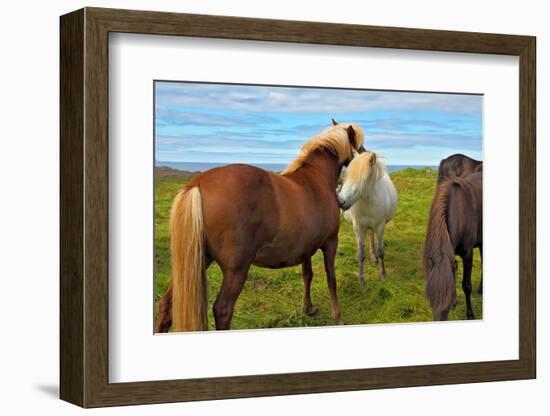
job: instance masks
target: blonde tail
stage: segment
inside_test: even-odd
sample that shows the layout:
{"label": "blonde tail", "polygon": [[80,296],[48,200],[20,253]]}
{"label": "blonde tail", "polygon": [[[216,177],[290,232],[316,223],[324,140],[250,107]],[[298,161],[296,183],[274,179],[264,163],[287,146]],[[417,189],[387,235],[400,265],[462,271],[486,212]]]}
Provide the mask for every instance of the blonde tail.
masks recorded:
{"label": "blonde tail", "polygon": [[172,306],[172,318],[175,332],[207,330],[208,326],[207,317],[207,291],[204,252],[203,219],[200,189],[196,186],[179,192],[172,205],[170,217],[170,230],[171,260],[173,291]]}

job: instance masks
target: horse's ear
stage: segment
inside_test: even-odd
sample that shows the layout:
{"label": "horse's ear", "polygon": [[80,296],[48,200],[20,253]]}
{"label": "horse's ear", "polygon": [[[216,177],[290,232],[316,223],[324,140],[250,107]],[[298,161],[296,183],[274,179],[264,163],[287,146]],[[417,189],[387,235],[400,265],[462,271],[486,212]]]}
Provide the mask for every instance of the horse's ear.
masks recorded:
{"label": "horse's ear", "polygon": [[351,144],[354,149],[357,149],[356,136],[355,130],[353,129],[352,125],[350,125],[347,130],[349,140]]}
{"label": "horse's ear", "polygon": [[332,118],[332,122],[333,126],[334,126],[338,125],[338,121],[337,123],[334,118]]}
{"label": "horse's ear", "polygon": [[377,158],[376,154],[374,153],[372,153],[370,160],[370,165],[373,166],[376,164]]}

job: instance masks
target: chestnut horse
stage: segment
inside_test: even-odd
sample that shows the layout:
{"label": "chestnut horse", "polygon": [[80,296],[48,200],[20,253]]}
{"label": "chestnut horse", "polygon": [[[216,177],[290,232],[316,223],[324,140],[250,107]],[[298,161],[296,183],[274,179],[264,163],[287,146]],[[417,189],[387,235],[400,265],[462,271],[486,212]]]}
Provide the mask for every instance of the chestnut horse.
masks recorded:
{"label": "chestnut horse", "polygon": [[426,278],[425,294],[430,303],[434,320],[447,320],[449,311],[456,303],[455,275],[457,268],[456,255],[461,256],[463,263],[463,275],[462,286],[466,300],[466,319],[475,319],[471,304],[471,274],[473,262],[473,251],[477,246],[482,254],[482,172],[475,172],[463,177],[454,177],[443,181],[437,187],[430,214],[427,234],[425,238],[423,257],[424,274]]}
{"label": "chestnut horse", "polygon": [[276,269],[302,264],[304,285],[303,312],[311,316],[315,311],[310,296],[310,286],[313,276],[311,258],[318,249],[322,249],[331,303],[332,317],[337,324],[342,324],[337,296],[334,262],[338,242],[339,212],[336,196],[336,186],[342,167],[348,164],[357,152],[363,151],[364,132],[357,124],[339,124],[333,121],[334,125],[303,145],[297,158],[279,175],[249,165],[237,164],[211,169],[194,177],[176,196],[172,205],[170,217],[171,260],[172,278],[170,286],[159,302],[159,310],[155,328],[155,332],[167,332],[172,324],[175,331],[207,330],[207,297],[206,270],[213,260],[219,265],[223,273],[223,281],[213,308],[216,330],[229,330],[236,301],[246,280],[250,265]]}

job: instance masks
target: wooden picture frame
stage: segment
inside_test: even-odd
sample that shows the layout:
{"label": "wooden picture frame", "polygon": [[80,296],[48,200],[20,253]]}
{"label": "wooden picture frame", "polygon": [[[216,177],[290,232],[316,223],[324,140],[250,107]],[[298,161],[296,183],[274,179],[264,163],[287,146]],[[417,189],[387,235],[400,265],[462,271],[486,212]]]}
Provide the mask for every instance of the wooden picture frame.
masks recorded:
{"label": "wooden picture frame", "polygon": [[[92,8],[86,8],[62,16],[60,20],[61,111],[60,128],[61,151],[60,158],[61,217],[60,270],[60,398],[83,407],[91,407],[327,392],[536,378],[536,154],[535,131],[536,124],[535,67],[536,39],[528,36],[459,32],[245,18]],[[455,52],[512,55],[519,57],[520,80],[519,103],[520,216],[519,327],[519,359],[515,360],[348,370],[124,383],[109,383],[108,374],[108,107],[108,36],[112,32],[338,45]]]}

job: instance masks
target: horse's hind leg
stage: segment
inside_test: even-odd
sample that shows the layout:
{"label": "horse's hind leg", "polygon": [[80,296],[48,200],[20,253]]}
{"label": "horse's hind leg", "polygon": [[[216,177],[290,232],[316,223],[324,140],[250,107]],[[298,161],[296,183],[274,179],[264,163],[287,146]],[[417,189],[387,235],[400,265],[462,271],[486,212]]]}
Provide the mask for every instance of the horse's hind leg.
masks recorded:
{"label": "horse's hind leg", "polygon": [[171,326],[172,322],[172,284],[170,283],[169,287],[159,301],[158,311],[154,332],[157,333],[164,333],[168,332]]}
{"label": "horse's hind leg", "polygon": [[312,266],[310,257],[307,257],[305,261],[302,264],[302,268],[304,284],[304,289],[303,310],[304,314],[311,316],[316,313],[316,308],[312,304],[310,294],[310,289],[311,283],[313,276]]}
{"label": "horse's hind leg", "polygon": [[337,287],[334,262],[335,264],[335,258],[338,241],[337,236],[331,240],[322,248],[324,259],[324,264],[331,301],[332,317],[336,324],[343,325],[340,312],[340,308],[337,297]]}
{"label": "horse's hind leg", "polygon": [[230,325],[236,301],[242,290],[247,277],[248,270],[250,266],[249,264],[244,267],[241,267],[237,269],[223,271],[223,280],[221,288],[213,307],[213,311],[217,330],[226,330],[230,329]]}
{"label": "horse's hind leg", "polygon": [[353,226],[356,237],[357,249],[358,273],[360,285],[364,288],[365,282],[364,272],[365,252],[365,239],[364,241],[365,234],[365,230],[356,223],[354,221]]}
{"label": "horse's hind leg", "polygon": [[375,253],[375,245],[374,234],[373,230],[369,228],[370,229],[367,229],[366,233],[369,239],[369,260],[370,260],[372,264],[378,264],[378,258]]}
{"label": "horse's hind leg", "polygon": [[[480,282],[479,286],[477,290],[477,294],[481,296],[482,295],[483,287],[483,272],[481,272],[481,275]],[[479,248],[481,260],[481,265],[483,261],[482,258],[482,247],[480,246]]]}
{"label": "horse's hind leg", "polygon": [[384,225],[380,226],[382,227],[378,227],[376,232],[377,236],[377,255],[379,263],[380,272],[380,276],[381,280],[386,280],[386,272],[384,260]]}
{"label": "horse's hind leg", "polygon": [[462,287],[465,295],[466,301],[466,315],[469,320],[475,319],[471,303],[471,295],[472,291],[471,276],[473,260],[473,254],[471,250],[468,254],[462,256],[463,264],[463,274]]}

